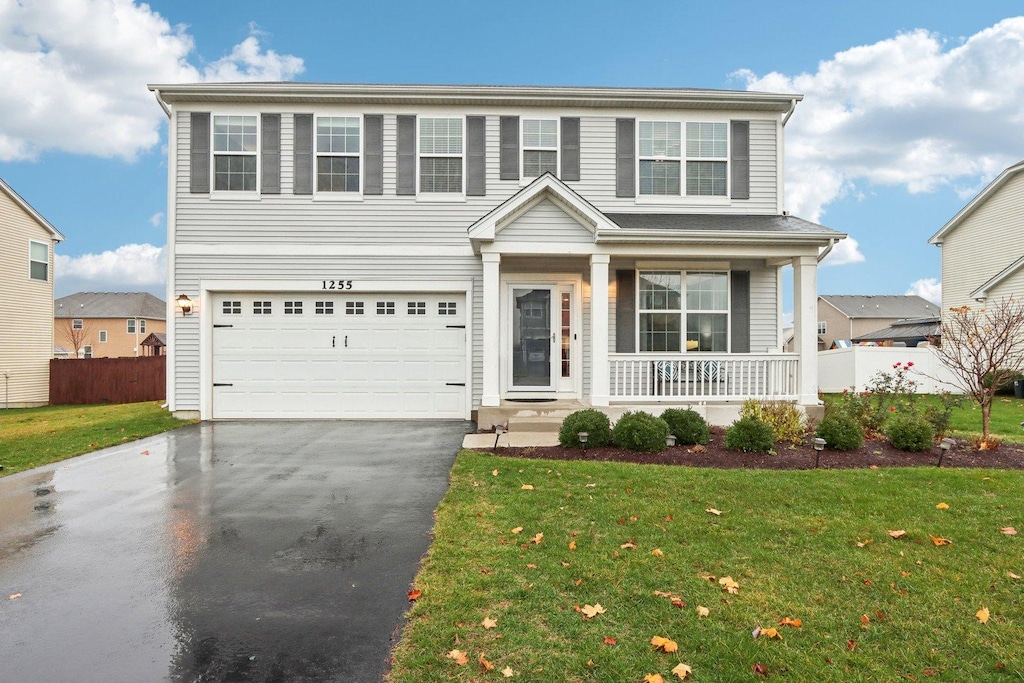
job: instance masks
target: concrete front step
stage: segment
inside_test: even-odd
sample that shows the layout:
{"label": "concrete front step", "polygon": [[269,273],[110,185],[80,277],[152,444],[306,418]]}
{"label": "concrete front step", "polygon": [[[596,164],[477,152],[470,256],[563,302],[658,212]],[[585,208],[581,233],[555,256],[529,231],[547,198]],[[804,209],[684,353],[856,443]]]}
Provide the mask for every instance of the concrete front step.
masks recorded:
{"label": "concrete front step", "polygon": [[515,433],[526,432],[552,433],[557,434],[565,416],[541,415],[537,416],[513,416],[509,417],[507,426],[509,431]]}
{"label": "concrete front step", "polygon": [[[542,447],[558,445],[557,434],[536,432],[504,432],[497,440],[497,448],[500,456],[500,449],[504,447]],[[463,448],[472,449],[490,449],[495,447],[495,435],[488,433],[468,434],[464,437]]]}

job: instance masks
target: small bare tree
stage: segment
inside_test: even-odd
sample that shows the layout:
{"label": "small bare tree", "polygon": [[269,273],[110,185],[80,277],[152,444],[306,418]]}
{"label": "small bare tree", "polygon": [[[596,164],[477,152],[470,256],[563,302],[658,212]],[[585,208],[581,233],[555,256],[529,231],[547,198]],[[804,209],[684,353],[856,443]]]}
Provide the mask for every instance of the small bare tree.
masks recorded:
{"label": "small bare tree", "polygon": [[75,328],[73,319],[69,318],[63,319],[63,317],[57,327],[57,336],[61,342],[71,347],[72,357],[77,359],[82,348],[90,344],[91,329],[87,321],[82,319],[82,328]]}
{"label": "small bare tree", "polygon": [[987,443],[990,439],[990,421],[992,405],[997,389],[1008,380],[1017,376],[1024,370],[1024,305],[1010,296],[977,309],[965,306],[951,308],[942,325],[941,346],[936,349],[937,354],[954,376],[953,384],[979,404],[982,414],[982,439]]}

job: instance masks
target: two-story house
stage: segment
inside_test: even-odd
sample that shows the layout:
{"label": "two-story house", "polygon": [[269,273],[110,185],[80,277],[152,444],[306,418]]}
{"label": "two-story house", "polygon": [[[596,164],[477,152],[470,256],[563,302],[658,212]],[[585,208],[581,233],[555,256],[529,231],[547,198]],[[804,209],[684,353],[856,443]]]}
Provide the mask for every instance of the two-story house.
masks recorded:
{"label": "two-story house", "polygon": [[941,249],[942,310],[965,305],[977,307],[990,298],[998,299],[1024,295],[1024,161],[1006,169],[966,205],[928,240]]}
{"label": "two-story house", "polygon": [[133,357],[148,355],[143,343],[151,333],[165,333],[167,306],[164,301],[146,292],[79,292],[53,301],[53,326],[55,343],[59,350],[54,354],[65,357],[98,358]]}
{"label": "two-story house", "polygon": [[[168,318],[168,402],[175,413],[211,418],[417,417],[472,418],[493,425],[503,405],[555,400],[597,407],[695,405],[708,412],[755,395],[817,407],[816,277],[819,252],[845,235],[785,213],[783,201],[783,133],[800,95],[706,90],[561,87],[340,85],[291,83],[150,85],[169,118],[168,299],[185,304]],[[781,352],[782,267],[794,268],[796,352]]]}
{"label": "two-story house", "polygon": [[877,333],[900,321],[928,319],[939,316],[939,307],[918,295],[819,295],[817,323],[820,349],[830,349],[836,340],[858,341]]}
{"label": "two-story house", "polygon": [[54,247],[65,238],[44,218],[0,178],[0,285],[5,293],[0,302],[0,407],[25,407],[45,405],[49,400],[49,362],[52,357],[53,332],[51,315],[54,283],[53,271]]}

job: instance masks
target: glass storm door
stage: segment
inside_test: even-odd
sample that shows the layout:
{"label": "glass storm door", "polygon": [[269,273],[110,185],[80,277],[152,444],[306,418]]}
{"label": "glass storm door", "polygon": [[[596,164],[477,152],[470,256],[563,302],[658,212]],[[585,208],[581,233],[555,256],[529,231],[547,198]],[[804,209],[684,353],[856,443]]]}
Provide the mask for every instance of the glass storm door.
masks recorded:
{"label": "glass storm door", "polygon": [[525,286],[512,288],[511,315],[511,360],[512,378],[511,389],[542,391],[555,389],[555,378],[561,374],[561,345],[559,337],[561,330],[561,304],[557,297],[557,288],[548,286],[534,287]]}

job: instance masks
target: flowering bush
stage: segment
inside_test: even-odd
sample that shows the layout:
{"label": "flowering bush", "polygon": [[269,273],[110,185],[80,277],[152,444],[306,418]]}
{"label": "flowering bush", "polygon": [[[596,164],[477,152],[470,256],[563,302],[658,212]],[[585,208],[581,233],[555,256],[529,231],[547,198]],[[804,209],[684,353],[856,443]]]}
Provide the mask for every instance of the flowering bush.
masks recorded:
{"label": "flowering bush", "polygon": [[830,410],[847,416],[860,424],[866,433],[877,434],[881,432],[886,422],[898,414],[918,415],[917,395],[916,391],[918,383],[910,377],[914,363],[911,361],[906,363],[898,362],[894,364],[892,372],[881,371],[875,374],[866,386],[866,390],[859,393],[847,390],[830,406]]}

